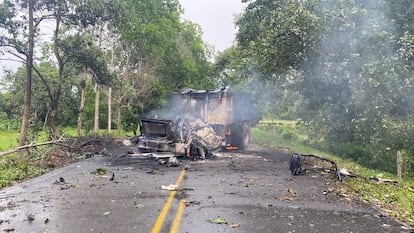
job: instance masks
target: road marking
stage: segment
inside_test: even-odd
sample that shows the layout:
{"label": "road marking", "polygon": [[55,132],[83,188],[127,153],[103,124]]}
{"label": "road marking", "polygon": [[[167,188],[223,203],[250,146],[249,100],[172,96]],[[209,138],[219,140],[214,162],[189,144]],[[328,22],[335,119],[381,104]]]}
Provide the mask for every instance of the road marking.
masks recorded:
{"label": "road marking", "polygon": [[182,216],[185,206],[186,206],[185,201],[183,198],[180,202],[175,216],[170,230],[170,233],[178,233],[179,228],[181,221]]}
{"label": "road marking", "polygon": [[[163,207],[152,229],[151,233],[158,233],[161,229],[163,223],[176,193],[176,191],[171,191],[168,198]],[[185,169],[182,169],[178,178],[175,184],[178,185],[180,184],[185,174]]]}

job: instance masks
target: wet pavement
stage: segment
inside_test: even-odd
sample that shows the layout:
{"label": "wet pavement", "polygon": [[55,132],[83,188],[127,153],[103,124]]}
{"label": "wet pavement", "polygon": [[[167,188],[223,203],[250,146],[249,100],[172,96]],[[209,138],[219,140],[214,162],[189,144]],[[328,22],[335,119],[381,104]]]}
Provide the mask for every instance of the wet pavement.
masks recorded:
{"label": "wet pavement", "polygon": [[[202,161],[183,160],[179,167],[168,167],[148,158],[121,158],[116,163],[111,165],[116,156],[126,152],[127,148],[116,148],[112,146],[107,149],[112,152],[113,156],[98,156],[72,164],[44,175],[17,185],[0,190],[0,232],[55,232],[59,233],[88,232],[154,232],[155,225],[160,224],[160,232],[173,232],[175,219],[179,224],[176,232],[202,233],[221,232],[362,232],[414,232],[403,225],[379,212],[375,209],[346,195],[342,195],[336,190],[335,177],[321,172],[313,172],[300,176],[291,176],[288,170],[289,154],[255,148],[242,152],[218,152],[216,158]],[[164,185],[175,184],[181,173],[185,175],[173,197],[171,191],[160,189]],[[159,217],[169,197],[172,198],[171,206],[166,213],[165,219],[159,222]],[[177,214],[180,200],[186,203],[181,214]],[[107,170],[105,174],[96,174],[103,168]],[[65,182],[59,182],[62,176]]]}

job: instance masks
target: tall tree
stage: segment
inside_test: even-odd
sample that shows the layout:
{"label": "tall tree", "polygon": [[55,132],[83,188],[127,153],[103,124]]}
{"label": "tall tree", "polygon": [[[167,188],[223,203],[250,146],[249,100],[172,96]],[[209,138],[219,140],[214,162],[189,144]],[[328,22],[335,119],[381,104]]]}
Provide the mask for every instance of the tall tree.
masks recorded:
{"label": "tall tree", "polygon": [[[12,2],[4,0],[0,5],[0,10],[1,14],[0,19],[0,27],[6,30],[8,34],[0,36],[0,46],[2,49],[6,48],[6,52],[13,55],[26,64],[26,75],[25,92],[24,105],[22,117],[22,122],[19,140],[19,145],[24,145],[26,140],[30,114],[31,98],[32,71],[35,34],[36,29],[33,14],[35,10],[35,0],[21,1],[17,1],[13,4]],[[18,19],[17,10],[19,8],[28,10],[26,15],[25,13],[22,20]],[[40,21],[39,19],[36,23],[37,25]],[[25,25],[27,25],[27,30],[25,29]],[[13,48],[10,50],[7,48]]]}
{"label": "tall tree", "polygon": [[[292,107],[299,105],[300,118],[305,122],[304,127],[310,139],[320,143],[326,143],[329,149],[346,153],[369,165],[391,170],[393,166],[388,166],[394,157],[393,150],[399,147],[414,151],[405,141],[412,141],[412,134],[407,133],[413,126],[412,95],[413,91],[412,64],[413,26],[413,3],[409,1],[389,2],[385,1],[341,0],[313,0],[309,1],[291,0],[258,0],[248,1],[249,5],[237,21],[239,27],[236,48],[240,68],[250,68],[251,80],[274,83],[278,90],[298,98]],[[285,101],[285,95],[280,95],[277,102]]]}
{"label": "tall tree", "polygon": [[160,103],[161,96],[167,92],[175,91],[180,84],[189,85],[195,87],[211,87],[213,82],[209,77],[210,65],[208,61],[209,49],[202,41],[199,27],[189,22],[180,20],[181,8],[177,1],[173,0],[163,1],[146,0],[137,2],[128,0],[120,2],[123,16],[109,23],[109,30],[115,33],[115,46],[110,46],[115,57],[113,66],[119,80],[122,80],[122,85],[118,83],[113,89],[113,98],[116,103],[116,109],[118,121],[117,126],[119,131],[122,123],[123,129],[131,130],[136,129],[136,115],[141,115]]}
{"label": "tall tree", "polygon": [[34,28],[33,15],[34,1],[30,0],[28,2],[28,17],[29,15],[28,24],[28,49],[26,57],[26,81],[25,96],[23,113],[22,118],[22,125],[20,133],[19,144],[21,146],[25,144],[27,134],[27,130],[29,123],[30,112],[31,100],[31,96],[32,74],[33,59],[34,41]]}

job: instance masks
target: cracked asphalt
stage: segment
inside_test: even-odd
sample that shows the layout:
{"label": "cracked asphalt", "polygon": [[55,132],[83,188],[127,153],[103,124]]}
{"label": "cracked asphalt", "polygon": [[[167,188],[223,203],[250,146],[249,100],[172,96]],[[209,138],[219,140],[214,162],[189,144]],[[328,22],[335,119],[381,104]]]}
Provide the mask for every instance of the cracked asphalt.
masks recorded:
{"label": "cracked asphalt", "polygon": [[[110,144],[107,148],[112,156],[98,156],[71,164],[20,184],[0,190],[0,232],[55,232],[59,233],[88,232],[153,232],[158,218],[171,192],[160,188],[164,185],[175,184],[180,173],[185,173],[172,200],[171,206],[161,224],[160,232],[172,232],[174,220],[179,222],[178,232],[200,233],[225,232],[247,232],[251,233],[282,232],[414,232],[395,220],[383,214],[376,209],[349,196],[337,189],[335,176],[322,171],[312,171],[300,176],[292,176],[288,169],[289,153],[267,150],[253,146],[245,151],[216,152],[214,158],[201,161],[183,160],[178,167],[168,167],[151,158],[128,157],[122,158],[111,164],[117,156],[125,154],[128,148]],[[180,199],[186,204],[181,214],[177,214]],[[105,174],[96,174],[97,168],[106,170]]]}

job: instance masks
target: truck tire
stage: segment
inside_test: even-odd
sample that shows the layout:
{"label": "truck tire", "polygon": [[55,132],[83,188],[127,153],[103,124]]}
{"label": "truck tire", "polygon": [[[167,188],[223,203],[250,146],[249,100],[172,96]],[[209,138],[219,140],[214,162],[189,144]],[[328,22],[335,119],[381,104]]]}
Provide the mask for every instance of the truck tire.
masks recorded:
{"label": "truck tire", "polygon": [[250,127],[249,127],[245,125],[238,125],[234,127],[233,126],[232,135],[232,144],[237,147],[237,148],[242,150],[248,147],[248,146],[250,142],[251,135],[250,134]]}

